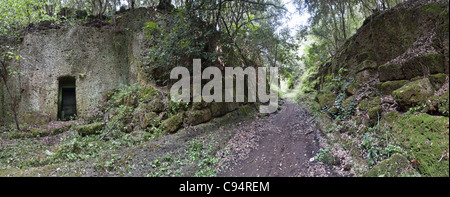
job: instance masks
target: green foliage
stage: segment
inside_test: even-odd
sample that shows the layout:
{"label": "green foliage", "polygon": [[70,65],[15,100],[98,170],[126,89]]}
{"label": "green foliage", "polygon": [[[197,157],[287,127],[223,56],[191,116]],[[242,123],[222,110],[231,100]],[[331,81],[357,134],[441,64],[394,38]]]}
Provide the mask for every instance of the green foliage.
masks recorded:
{"label": "green foliage", "polygon": [[359,146],[365,149],[366,149],[366,156],[368,160],[368,165],[371,166],[375,164],[377,160],[378,155],[378,151],[376,148],[375,149],[373,144],[374,142],[374,138],[366,133],[364,136],[363,140]]}
{"label": "green foliage", "polygon": [[176,114],[181,111],[185,111],[189,109],[189,103],[187,102],[183,102],[181,101],[177,102],[170,100],[169,108],[167,110],[168,114],[171,116]]}
{"label": "green foliage", "polygon": [[333,74],[326,76],[325,82],[326,81],[324,89],[337,92],[337,96],[335,98],[334,102],[335,108],[329,107],[331,108],[326,108],[332,119],[347,120],[353,116],[356,111],[357,103],[358,105],[358,100],[352,97],[347,97],[346,91],[349,86],[354,83],[354,79],[345,77],[344,73],[348,70],[342,67],[338,72],[337,77]]}
{"label": "green foliage", "polygon": [[203,142],[198,139],[193,139],[189,145],[189,150],[185,153],[187,157],[190,161],[195,163],[198,165],[199,169],[194,175],[194,176],[199,177],[206,177],[215,176],[217,172],[216,171],[215,165],[218,161],[218,160],[213,153],[214,143],[211,141],[208,143]]}
{"label": "green foliage", "polygon": [[330,152],[330,148],[324,148],[326,149],[321,148],[317,154],[315,155],[314,159],[329,165],[332,165],[334,162],[334,157]]}
{"label": "green foliage", "polygon": [[0,21],[3,21],[0,25],[0,36],[5,36],[11,38],[18,36],[18,31],[26,26],[31,23],[36,23],[47,20],[56,20],[56,16],[55,14],[57,10],[56,4],[49,1],[25,0],[3,0],[0,6]]}
{"label": "green foliage", "polygon": [[193,17],[186,18],[186,11],[182,9],[177,12],[172,12],[166,15],[166,17],[160,17],[157,21],[147,22],[143,28],[147,35],[147,39],[151,40],[152,44],[147,53],[145,65],[147,65],[144,69],[152,70],[154,74],[152,76],[158,84],[167,84],[171,69],[177,66],[185,65],[191,70],[192,68],[188,65],[192,63],[192,58],[199,58],[203,60],[203,63],[214,62],[217,58],[217,52],[213,51],[205,51],[205,47],[209,44],[210,38],[212,36],[213,30],[204,29],[203,22],[197,18]]}

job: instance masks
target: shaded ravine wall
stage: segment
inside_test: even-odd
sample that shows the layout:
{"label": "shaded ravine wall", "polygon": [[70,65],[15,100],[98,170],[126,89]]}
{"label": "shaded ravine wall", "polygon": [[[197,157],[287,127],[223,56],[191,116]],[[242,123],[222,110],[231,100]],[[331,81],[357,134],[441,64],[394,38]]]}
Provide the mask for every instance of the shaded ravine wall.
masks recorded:
{"label": "shaded ravine wall", "polygon": [[[151,20],[153,14],[151,9],[137,9],[125,13],[122,18],[123,22],[118,21],[116,26],[97,27],[83,26],[66,27],[61,29],[52,29],[44,31],[32,32],[25,35],[22,42],[18,47],[18,53],[23,57],[19,63],[12,62],[19,66],[23,75],[13,78],[8,81],[19,101],[18,106],[19,116],[23,117],[27,114],[39,114],[51,120],[57,120],[58,102],[58,78],[69,76],[76,78],[76,101],[78,117],[93,109],[102,101],[102,93],[111,89],[124,87],[134,83],[146,83],[146,79],[137,75],[144,50],[144,34],[141,30],[144,23]],[[10,100],[2,84],[0,88],[0,124],[6,125],[11,122]],[[128,23],[131,19],[134,23]]]}

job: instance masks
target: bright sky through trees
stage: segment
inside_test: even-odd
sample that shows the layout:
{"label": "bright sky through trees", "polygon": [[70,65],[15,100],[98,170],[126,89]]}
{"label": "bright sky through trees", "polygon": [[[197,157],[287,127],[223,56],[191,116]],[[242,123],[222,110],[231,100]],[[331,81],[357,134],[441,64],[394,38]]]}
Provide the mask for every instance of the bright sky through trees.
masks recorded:
{"label": "bright sky through trees", "polygon": [[291,0],[283,0],[283,3],[288,11],[288,12],[283,20],[284,26],[280,28],[288,27],[290,30],[292,36],[294,36],[296,32],[299,28],[300,26],[304,26],[308,25],[308,20],[310,16],[310,14],[309,13],[305,11],[300,14],[296,7],[295,3]]}

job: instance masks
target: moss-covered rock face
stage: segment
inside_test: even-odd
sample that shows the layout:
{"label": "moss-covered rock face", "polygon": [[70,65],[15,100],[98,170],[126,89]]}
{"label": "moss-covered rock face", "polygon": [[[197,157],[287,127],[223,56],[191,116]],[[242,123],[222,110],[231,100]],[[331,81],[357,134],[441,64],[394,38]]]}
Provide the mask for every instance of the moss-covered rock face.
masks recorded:
{"label": "moss-covered rock face", "polygon": [[363,99],[359,104],[359,105],[358,107],[360,112],[367,112],[369,108],[369,100],[367,99]]}
{"label": "moss-covered rock face", "polygon": [[354,82],[350,84],[349,84],[345,90],[346,94],[349,96],[355,95],[358,91],[360,87],[359,83],[355,82]]}
{"label": "moss-covered rock face", "polygon": [[377,69],[378,67],[377,63],[375,61],[371,60],[364,60],[364,61],[357,65],[357,67],[355,68],[357,72],[358,72],[369,69]]}
{"label": "moss-covered rock face", "polygon": [[401,80],[399,81],[393,81],[381,82],[376,85],[378,90],[380,90],[383,95],[391,95],[393,91],[400,88],[409,82],[410,81],[405,80]]}
{"label": "moss-covered rock face", "polygon": [[99,131],[103,128],[104,124],[102,123],[91,123],[93,124],[83,125],[77,126],[76,129],[81,136],[93,135],[98,134],[98,130]]}
{"label": "moss-covered rock face", "polygon": [[159,99],[159,92],[154,88],[150,86],[145,88],[144,88],[140,91],[138,97],[139,95],[139,101],[143,102],[147,102],[152,100]]}
{"label": "moss-covered rock face", "polygon": [[405,77],[403,73],[402,68],[400,64],[386,64],[378,67],[379,77],[380,81],[383,82],[396,80],[400,80],[405,79]]}
{"label": "moss-covered rock face", "polygon": [[328,92],[330,93],[322,93],[317,95],[316,98],[321,108],[323,108],[327,106],[329,107],[333,106],[336,99],[336,95],[332,94],[334,93]]}
{"label": "moss-covered rock face", "polygon": [[181,128],[183,122],[184,114],[185,113],[179,113],[170,117],[162,123],[161,127],[165,132],[174,133],[180,128]]}
{"label": "moss-covered rock face", "polygon": [[410,79],[426,75],[429,71],[430,74],[444,73],[445,71],[443,55],[439,54],[426,54],[426,55],[415,57],[410,59],[403,63],[402,67],[403,71],[403,73],[406,79]]}
{"label": "moss-covered rock face", "polygon": [[205,102],[202,98],[202,101],[200,102],[192,102],[192,108],[200,110],[200,109],[209,108],[211,103]]}
{"label": "moss-covered rock face", "polygon": [[410,164],[410,162],[403,156],[397,153],[393,155],[390,158],[383,161],[379,164],[371,169],[368,173],[362,176],[364,177],[396,177],[413,176],[417,176],[419,175],[414,172],[414,170]]}
{"label": "moss-covered rock face", "polygon": [[[392,155],[390,144],[396,147],[394,152],[401,152],[403,155],[395,155],[374,168],[365,176],[415,176],[417,171],[423,176],[449,176],[447,152],[449,148],[448,135],[448,96],[448,92],[441,96],[442,87],[448,74],[448,17],[448,2],[440,1],[436,3],[410,1],[393,9],[375,14],[366,20],[356,33],[345,42],[328,63],[323,64],[319,69],[318,78],[323,79],[332,73],[337,73],[342,67],[349,71],[342,74],[342,78],[354,78],[357,83],[361,85],[360,91],[348,91],[344,89],[331,89],[338,96],[337,100],[333,94],[325,94],[330,86],[323,86],[316,89],[318,94],[315,98],[321,107],[337,104],[318,117],[318,127],[323,132],[328,132],[332,129],[343,128],[349,123],[356,123],[359,132],[348,132],[353,140],[368,140],[367,136],[360,135],[365,132],[362,124],[367,127],[372,127],[379,123],[379,127],[366,129],[383,137],[372,135],[373,139],[376,143],[377,155],[370,154],[378,161]],[[356,98],[357,110],[350,119],[343,119],[335,114],[342,115],[342,110],[336,107],[351,106],[351,97]],[[391,95],[399,106],[390,105]],[[421,162],[416,166],[412,166],[410,160]],[[374,159],[367,156],[361,159],[368,161]],[[340,97],[344,91],[348,99]],[[418,112],[430,114],[413,114]],[[389,136],[387,141],[384,136]]]}
{"label": "moss-covered rock face", "polygon": [[403,146],[410,154],[412,158],[417,160],[419,164],[417,168],[423,176],[431,176],[436,177],[445,176],[449,177],[449,162],[448,158],[442,156],[449,152],[449,118],[441,116],[432,116],[428,114],[406,114],[402,116],[397,116],[392,125],[391,124],[393,138],[395,142]]}
{"label": "moss-covered rock face", "polygon": [[358,63],[362,63],[366,61],[372,61],[376,60],[376,57],[374,52],[372,51],[367,51],[362,53],[361,53],[357,55],[356,54],[356,59]]}
{"label": "moss-covered rock face", "polygon": [[378,71],[375,69],[367,69],[357,73],[355,78],[358,83],[364,83],[368,81],[372,78],[374,78],[378,75]]}
{"label": "moss-covered rock face", "polygon": [[225,114],[234,110],[238,108],[240,104],[236,103],[218,102],[212,102],[210,105],[210,109],[213,117],[217,117],[225,115]]}
{"label": "moss-covered rock face", "polygon": [[189,111],[185,113],[185,120],[184,122],[188,125],[196,125],[209,121],[212,117],[212,115],[210,109],[202,109],[204,110],[199,110]]}
{"label": "moss-covered rock face", "polygon": [[446,78],[446,74],[442,73],[437,74],[431,75],[428,78],[433,86],[436,90],[439,90],[445,82]]}
{"label": "moss-covered rock face", "polygon": [[407,110],[412,107],[427,103],[427,99],[433,95],[434,93],[434,89],[429,79],[428,78],[424,78],[424,79],[417,80],[409,83],[398,89],[392,92],[392,94],[395,100],[403,110]]}

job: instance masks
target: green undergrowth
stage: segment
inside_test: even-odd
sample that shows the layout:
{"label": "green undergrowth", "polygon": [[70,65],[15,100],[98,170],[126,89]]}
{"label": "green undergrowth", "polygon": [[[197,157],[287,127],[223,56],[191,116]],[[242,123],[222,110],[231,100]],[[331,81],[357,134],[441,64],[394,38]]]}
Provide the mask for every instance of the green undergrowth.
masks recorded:
{"label": "green undergrowth", "polygon": [[[328,148],[320,150],[316,155],[315,159],[329,165],[337,165],[333,155],[336,150],[343,149],[352,157],[353,164],[352,168],[358,176],[429,176],[434,177],[449,176],[449,163],[448,159],[449,141],[449,120],[445,113],[441,116],[430,115],[427,105],[419,105],[411,107],[408,111],[402,113],[395,111],[385,112],[381,105],[383,93],[376,89],[361,89],[351,77],[346,77],[346,70],[341,69],[336,75],[332,74],[325,77],[321,85],[314,87],[312,83],[302,83],[311,86],[300,88],[307,91],[299,91],[298,102],[309,106],[310,111],[313,115],[319,129],[330,144]],[[448,101],[443,97],[443,105]],[[391,159],[392,155],[397,155],[396,158]],[[307,79],[313,82],[318,79]]]}
{"label": "green undergrowth", "polygon": [[[243,107],[230,113],[194,128],[203,128],[203,125],[209,125],[207,131],[190,131],[198,134],[193,136],[181,128],[192,129],[193,127],[181,124],[185,120],[182,115],[188,111],[198,112],[200,108],[210,106],[192,103],[166,102],[162,93],[152,87],[133,86],[111,91],[104,95],[105,101],[100,107],[89,112],[83,117],[71,124],[48,134],[28,132],[11,132],[7,130],[0,132],[0,176],[215,176],[217,160],[214,155],[223,144],[218,146],[229,138],[215,132],[219,125],[232,123],[225,121],[233,118],[232,124],[244,117],[253,117],[255,111],[251,106]],[[181,117],[180,123],[174,131],[180,130],[181,134],[174,132],[169,134],[166,125],[175,117]],[[137,160],[139,153],[151,154],[144,157],[152,157],[151,166],[147,165],[148,161]],[[172,146],[182,146],[175,151]],[[160,144],[161,139],[166,140],[164,144]],[[184,136],[181,141],[177,141],[180,136]],[[157,152],[152,156],[152,150]]]}

